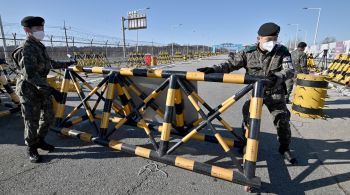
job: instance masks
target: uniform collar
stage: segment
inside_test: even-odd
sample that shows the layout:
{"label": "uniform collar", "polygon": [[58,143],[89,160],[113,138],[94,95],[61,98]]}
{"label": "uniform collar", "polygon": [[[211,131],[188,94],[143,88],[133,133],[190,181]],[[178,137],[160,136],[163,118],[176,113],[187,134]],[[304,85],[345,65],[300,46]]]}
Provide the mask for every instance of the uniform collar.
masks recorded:
{"label": "uniform collar", "polygon": [[32,36],[28,36],[27,39],[29,41],[35,44],[37,44],[41,47],[45,48],[45,46],[39,41],[33,37]]}

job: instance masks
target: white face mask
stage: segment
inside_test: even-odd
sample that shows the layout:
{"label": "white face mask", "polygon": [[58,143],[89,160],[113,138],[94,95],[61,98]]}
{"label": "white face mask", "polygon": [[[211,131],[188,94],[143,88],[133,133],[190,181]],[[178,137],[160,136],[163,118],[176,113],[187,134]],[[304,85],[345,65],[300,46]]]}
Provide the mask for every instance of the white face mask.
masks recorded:
{"label": "white face mask", "polygon": [[44,31],[36,31],[32,33],[35,38],[40,41],[42,41],[43,40],[45,35]]}
{"label": "white face mask", "polygon": [[268,51],[269,52],[271,52],[277,43],[276,41],[267,41],[269,42],[262,43],[262,48]]}

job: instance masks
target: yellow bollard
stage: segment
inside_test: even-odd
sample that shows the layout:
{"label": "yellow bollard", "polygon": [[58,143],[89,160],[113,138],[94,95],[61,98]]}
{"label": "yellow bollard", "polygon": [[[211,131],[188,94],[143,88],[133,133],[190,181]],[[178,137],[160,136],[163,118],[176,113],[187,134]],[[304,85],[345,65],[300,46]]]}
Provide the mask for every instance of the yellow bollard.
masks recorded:
{"label": "yellow bollard", "polygon": [[325,76],[314,75],[298,74],[297,76],[296,87],[293,96],[292,113],[304,118],[313,118],[313,119],[322,117],[323,113],[322,112],[324,106],[324,102],[327,92],[328,83]]}

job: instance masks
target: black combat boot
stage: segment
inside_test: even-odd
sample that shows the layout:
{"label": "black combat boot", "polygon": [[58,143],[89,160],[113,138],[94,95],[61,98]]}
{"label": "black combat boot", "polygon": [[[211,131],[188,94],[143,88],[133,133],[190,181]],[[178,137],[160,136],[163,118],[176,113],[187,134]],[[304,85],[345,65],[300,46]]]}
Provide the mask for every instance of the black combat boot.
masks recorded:
{"label": "black combat boot", "polygon": [[282,145],[280,145],[279,149],[279,153],[289,162],[293,165],[296,165],[298,163],[296,158],[294,157],[293,156],[290,151],[288,146]]}
{"label": "black combat boot", "polygon": [[38,163],[42,161],[42,159],[37,150],[37,145],[31,145],[33,146],[28,146],[27,149],[27,155],[29,156],[30,162],[34,163]]}
{"label": "black combat boot", "polygon": [[39,148],[43,150],[49,151],[50,152],[54,151],[55,147],[54,146],[49,144],[45,142],[44,138],[40,138],[39,145],[38,143],[38,148]]}

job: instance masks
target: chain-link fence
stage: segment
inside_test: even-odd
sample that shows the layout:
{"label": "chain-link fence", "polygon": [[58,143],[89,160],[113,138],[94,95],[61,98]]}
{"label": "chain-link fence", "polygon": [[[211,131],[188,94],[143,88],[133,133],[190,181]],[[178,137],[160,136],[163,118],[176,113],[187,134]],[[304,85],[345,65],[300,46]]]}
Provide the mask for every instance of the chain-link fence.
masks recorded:
{"label": "chain-link fence", "polygon": [[[128,60],[123,58],[123,43],[122,39],[113,37],[86,32],[85,30],[73,27],[45,25],[45,37],[42,42],[47,48],[48,53],[53,60],[68,60],[67,54],[86,53],[102,54],[108,59],[109,63],[114,64],[126,62]],[[126,40],[126,48],[125,50],[127,58],[131,53],[137,52],[142,53],[148,53],[156,57],[161,52],[168,52],[170,56],[175,54],[176,52],[180,52],[185,55],[198,52],[210,52],[212,48],[205,45],[183,45],[172,43],[167,44],[155,42],[142,41]],[[4,36],[0,38],[0,58],[5,58],[5,54],[3,44],[3,39],[5,41],[8,59],[5,60],[11,63],[10,57],[15,48],[22,44],[25,41],[26,37],[22,27],[16,23],[11,23],[3,22]]]}

